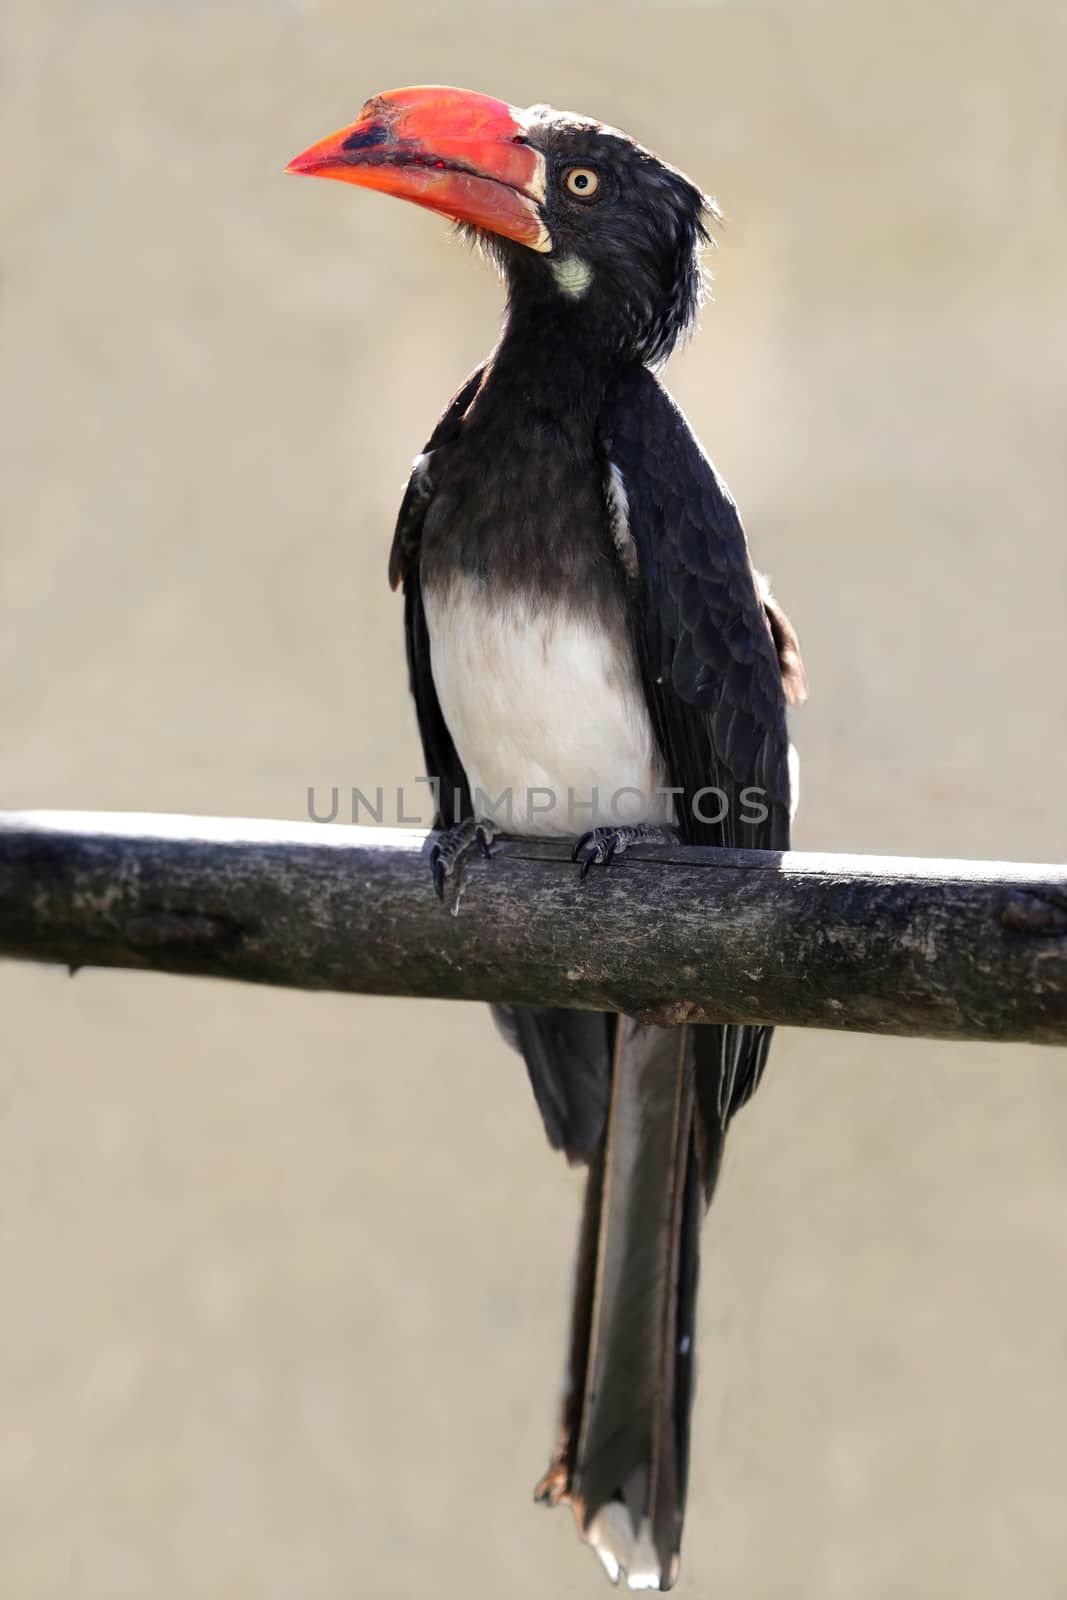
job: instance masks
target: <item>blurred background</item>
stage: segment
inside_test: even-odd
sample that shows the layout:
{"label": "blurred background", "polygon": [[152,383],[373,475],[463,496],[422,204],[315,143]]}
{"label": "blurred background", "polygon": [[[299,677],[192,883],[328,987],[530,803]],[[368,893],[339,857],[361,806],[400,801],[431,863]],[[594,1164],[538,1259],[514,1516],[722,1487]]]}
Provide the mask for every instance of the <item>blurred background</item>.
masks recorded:
{"label": "blurred background", "polygon": [[[702,333],[667,379],[740,500],[755,553],[801,632],[813,695],[794,723],[803,772],[798,848],[1045,860],[1064,856],[1067,419],[1067,21],[1060,1],[726,0],[720,4],[211,4],[180,0],[6,0],[0,20],[0,804],[305,817],[308,786],[403,783],[421,768],[385,558],[408,464],[451,392],[495,339],[498,283],[432,216],[374,195],[283,177],[284,162],[387,86],[451,81],[524,104],[542,99],[622,125],[716,192],[727,216]],[[565,1512],[545,1514],[529,1498],[553,1442],[581,1179],[549,1152],[522,1072],[479,1007],[259,991],[203,981],[6,966],[0,980],[0,1591],[33,1598],[604,1596],[604,1580]],[[1063,1596],[1067,1567],[1067,1069],[1058,1052],[781,1031],[763,1090],[735,1127],[705,1249],[695,1450],[680,1594],[742,1597]]]}

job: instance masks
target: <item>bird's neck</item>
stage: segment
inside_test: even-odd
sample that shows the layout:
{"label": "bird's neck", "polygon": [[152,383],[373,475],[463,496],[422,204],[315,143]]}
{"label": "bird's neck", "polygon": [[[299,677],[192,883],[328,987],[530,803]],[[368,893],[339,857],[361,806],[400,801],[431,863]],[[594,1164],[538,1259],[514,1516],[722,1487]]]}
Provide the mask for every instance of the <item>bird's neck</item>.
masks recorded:
{"label": "bird's neck", "polygon": [[488,397],[498,398],[510,393],[527,411],[532,408],[555,417],[561,424],[594,425],[607,386],[626,363],[589,318],[581,301],[572,301],[559,294],[550,298],[512,299],[502,335],[494,354],[486,387]]}

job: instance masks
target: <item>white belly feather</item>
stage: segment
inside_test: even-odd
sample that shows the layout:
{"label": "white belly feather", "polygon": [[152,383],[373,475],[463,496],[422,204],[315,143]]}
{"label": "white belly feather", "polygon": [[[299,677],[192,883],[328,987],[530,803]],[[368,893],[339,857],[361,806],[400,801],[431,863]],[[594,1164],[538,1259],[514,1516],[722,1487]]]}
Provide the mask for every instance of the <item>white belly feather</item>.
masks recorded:
{"label": "white belly feather", "polygon": [[643,821],[661,824],[674,816],[671,797],[662,793],[665,778],[633,657],[609,638],[603,626],[567,607],[532,607],[519,598],[492,591],[477,579],[456,577],[442,591],[427,587],[424,604],[431,646],[432,675],[443,714],[471,787],[476,815],[492,819],[501,830],[525,834],[576,834],[592,826]]}

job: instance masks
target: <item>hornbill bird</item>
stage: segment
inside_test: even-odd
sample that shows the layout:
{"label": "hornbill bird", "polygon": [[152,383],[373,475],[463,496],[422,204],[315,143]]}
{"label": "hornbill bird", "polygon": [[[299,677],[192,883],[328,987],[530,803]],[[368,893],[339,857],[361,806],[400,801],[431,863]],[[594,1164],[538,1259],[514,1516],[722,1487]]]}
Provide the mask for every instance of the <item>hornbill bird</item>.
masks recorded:
{"label": "hornbill bird", "polygon": [[[357,121],[298,155],[287,170],[349,182],[411,200],[461,224],[497,262],[507,287],[507,318],[495,350],[460,387],[412,468],[391,551],[389,581],[403,585],[407,656],[427,770],[439,786],[434,878],[440,894],[475,839],[488,851],[494,823],[517,835],[584,832],[574,848],[583,874],[643,839],[786,850],[795,785],[784,710],[805,695],[795,632],[751,563],[734,501],[654,372],[693,323],[701,300],[700,254],[715,207],[690,180],[616,129],[541,105],[523,111],[484,95],[438,86],[383,92],[366,103]],[[772,1030],[748,1025],[655,1026],[621,1016],[515,1005],[495,1008],[502,1031],[523,1054],[550,1144],[589,1166],[574,1297],[569,1376],[557,1449],[537,1495],[551,1504],[567,1502],[614,1582],[624,1573],[630,1588],[670,1588],[677,1572],[687,1476],[699,1225],[717,1179],[726,1126],[760,1081]]]}

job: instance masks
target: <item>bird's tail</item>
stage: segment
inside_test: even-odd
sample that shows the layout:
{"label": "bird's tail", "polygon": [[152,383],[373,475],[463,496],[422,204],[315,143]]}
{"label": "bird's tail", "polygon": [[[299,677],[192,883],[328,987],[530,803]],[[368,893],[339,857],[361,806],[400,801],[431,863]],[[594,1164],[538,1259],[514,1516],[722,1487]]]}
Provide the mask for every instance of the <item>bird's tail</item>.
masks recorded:
{"label": "bird's tail", "polygon": [[687,1480],[699,1231],[704,1209],[704,1177],[720,1154],[699,1149],[695,1110],[693,1029],[645,1027],[620,1016],[615,1031],[610,1105],[605,1136],[590,1168],[579,1247],[573,1313],[569,1380],[558,1451],[537,1492],[545,1502],[571,1504],[583,1536],[594,1546],[613,1581],[623,1572],[630,1588],[669,1589],[676,1577]]}

